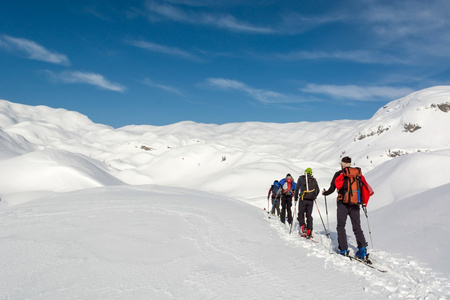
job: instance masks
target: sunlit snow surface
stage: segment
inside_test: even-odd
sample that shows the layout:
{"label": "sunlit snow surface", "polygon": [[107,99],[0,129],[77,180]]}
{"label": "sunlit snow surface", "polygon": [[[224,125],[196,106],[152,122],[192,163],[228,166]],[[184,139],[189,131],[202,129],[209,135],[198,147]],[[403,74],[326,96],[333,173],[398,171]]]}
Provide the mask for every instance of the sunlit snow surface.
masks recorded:
{"label": "sunlit snow surface", "polygon": [[[35,108],[0,100],[0,258],[0,299],[290,299],[294,298],[349,299],[365,298],[450,299],[449,226],[450,204],[450,112],[446,111],[446,104],[450,105],[450,86],[441,86],[420,91],[385,105],[370,120],[280,124],[270,123],[240,123],[220,125],[184,122],[166,126],[129,126],[117,129],[93,123],[86,117],[75,112],[39,106]],[[368,205],[369,220],[362,214],[361,219],[372,258],[388,273],[382,273],[330,252],[330,244],[323,227],[331,228],[332,248],[337,246],[335,224],[335,194],[327,196],[328,216],[323,195],[317,199],[323,225],[316,206],[313,214],[316,243],[302,239],[275,218],[267,218],[267,193],[271,183],[290,173],[296,178],[308,167],[312,168],[321,189],[327,187],[343,155],[351,156],[355,164],[361,168],[375,192]],[[356,245],[349,225],[347,231],[352,251]]]}

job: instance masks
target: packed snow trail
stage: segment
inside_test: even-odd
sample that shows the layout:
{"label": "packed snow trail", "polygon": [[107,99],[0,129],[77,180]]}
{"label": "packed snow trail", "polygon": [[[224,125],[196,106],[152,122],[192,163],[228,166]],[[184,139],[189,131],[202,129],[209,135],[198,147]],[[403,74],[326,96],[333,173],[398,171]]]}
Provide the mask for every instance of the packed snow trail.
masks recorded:
{"label": "packed snow trail", "polygon": [[368,299],[395,298],[436,299],[450,297],[447,281],[437,278],[432,272],[378,251],[375,256],[389,265],[388,274],[383,274],[340,256],[329,254],[329,243],[314,243],[301,239],[296,234],[288,235],[289,229],[276,220],[270,220],[254,206],[225,197],[187,189],[153,186],[115,186],[49,195],[27,202],[22,198],[19,204],[9,196],[0,203],[0,299],[251,299]]}
{"label": "packed snow trail", "polygon": [[[297,229],[293,230],[292,234],[289,234],[289,226],[283,224],[275,218],[268,218],[271,227],[275,229],[284,240],[297,246],[308,250],[308,257],[317,257],[323,259],[324,268],[328,269],[331,268],[339,270],[345,274],[340,276],[348,277],[351,273],[366,280],[365,291],[375,295],[381,291],[387,292],[389,297],[395,297],[407,299],[450,299],[450,284],[448,280],[440,276],[429,269],[421,266],[409,258],[403,258],[378,250],[369,250],[370,255],[375,264],[388,272],[381,273],[362,264],[330,251],[330,241],[325,232],[314,232],[314,237],[319,243],[314,243],[299,236]],[[332,248],[337,246],[337,237],[335,232],[331,232]],[[348,235],[349,244],[356,244],[355,239]],[[352,251],[358,250],[353,247]]]}

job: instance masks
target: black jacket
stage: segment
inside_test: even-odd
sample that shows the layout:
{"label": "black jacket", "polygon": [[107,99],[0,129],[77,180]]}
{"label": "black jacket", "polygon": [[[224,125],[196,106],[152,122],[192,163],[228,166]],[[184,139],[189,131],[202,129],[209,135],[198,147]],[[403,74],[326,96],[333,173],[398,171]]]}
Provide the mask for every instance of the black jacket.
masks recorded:
{"label": "black jacket", "polygon": [[326,196],[332,194],[336,189],[335,182],[336,178],[342,173],[342,170],[338,171],[337,171],[334,176],[330,184],[330,186],[328,190],[324,192],[326,193],[322,194]]}
{"label": "black jacket", "polygon": [[[311,193],[306,193],[309,195],[303,199],[307,200],[314,200],[316,199],[320,189],[316,180],[312,175],[308,175],[308,185],[309,191],[314,191]],[[303,192],[307,190],[306,187],[306,177],[305,175],[301,175],[298,179],[296,188],[294,194],[295,201],[297,201],[300,193],[300,196]]]}

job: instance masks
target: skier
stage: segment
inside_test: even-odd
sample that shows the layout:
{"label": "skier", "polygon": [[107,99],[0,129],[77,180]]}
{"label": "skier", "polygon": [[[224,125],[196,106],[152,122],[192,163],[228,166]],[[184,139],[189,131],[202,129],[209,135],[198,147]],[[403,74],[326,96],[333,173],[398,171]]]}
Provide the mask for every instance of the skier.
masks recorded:
{"label": "skier", "polygon": [[291,175],[291,174],[288,173],[285,178],[284,178],[279,181],[282,187],[281,206],[281,210],[280,221],[285,224],[286,212],[289,225],[293,224],[292,223],[292,218],[293,220],[291,209],[292,203],[292,199],[296,186],[296,184],[293,179]]}
{"label": "skier", "polygon": [[[361,228],[360,213],[360,207],[358,204],[346,203],[343,200],[344,196],[348,190],[347,184],[341,185],[340,190],[338,187],[337,214],[337,231],[340,254],[347,256],[349,255],[348,249],[347,238],[345,227],[348,215],[351,221],[354,234],[357,242],[358,250],[356,253],[356,257],[365,260],[367,256],[367,243],[363,232]],[[328,190],[323,189],[322,194],[325,195],[329,195],[335,191],[337,187],[336,184],[336,179],[342,177],[343,169],[351,167],[351,158],[346,156],[341,161],[341,170],[335,173]]]}
{"label": "skier", "polygon": [[277,215],[279,218],[280,214],[280,205],[281,191],[282,189],[280,184],[278,180],[275,180],[271,186],[268,192],[267,201],[268,199],[269,201],[270,195],[272,200],[271,202],[272,206],[271,213],[273,215],[275,215],[275,210],[277,211]]}
{"label": "skier", "polygon": [[[296,203],[300,196],[298,216],[299,228],[300,233],[303,237],[310,238],[312,237],[313,224],[313,220],[312,213],[314,205],[314,201],[319,193],[319,187],[317,182],[315,178],[313,177],[311,168],[307,168],[304,175],[301,175],[298,179],[296,187],[294,194],[294,198]],[[305,226],[305,213],[306,215],[306,229]]]}

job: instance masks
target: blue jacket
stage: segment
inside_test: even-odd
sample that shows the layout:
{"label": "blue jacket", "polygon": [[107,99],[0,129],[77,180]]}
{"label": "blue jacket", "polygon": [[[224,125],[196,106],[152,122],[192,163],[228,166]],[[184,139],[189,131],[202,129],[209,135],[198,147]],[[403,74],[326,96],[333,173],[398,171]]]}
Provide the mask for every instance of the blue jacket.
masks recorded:
{"label": "blue jacket", "polygon": [[[292,177],[292,182],[290,192],[290,196],[292,196],[293,195],[296,188],[296,184],[293,178]],[[284,184],[288,182],[287,181],[286,178],[284,178],[279,181],[283,189],[283,194],[286,194],[285,188]]]}

